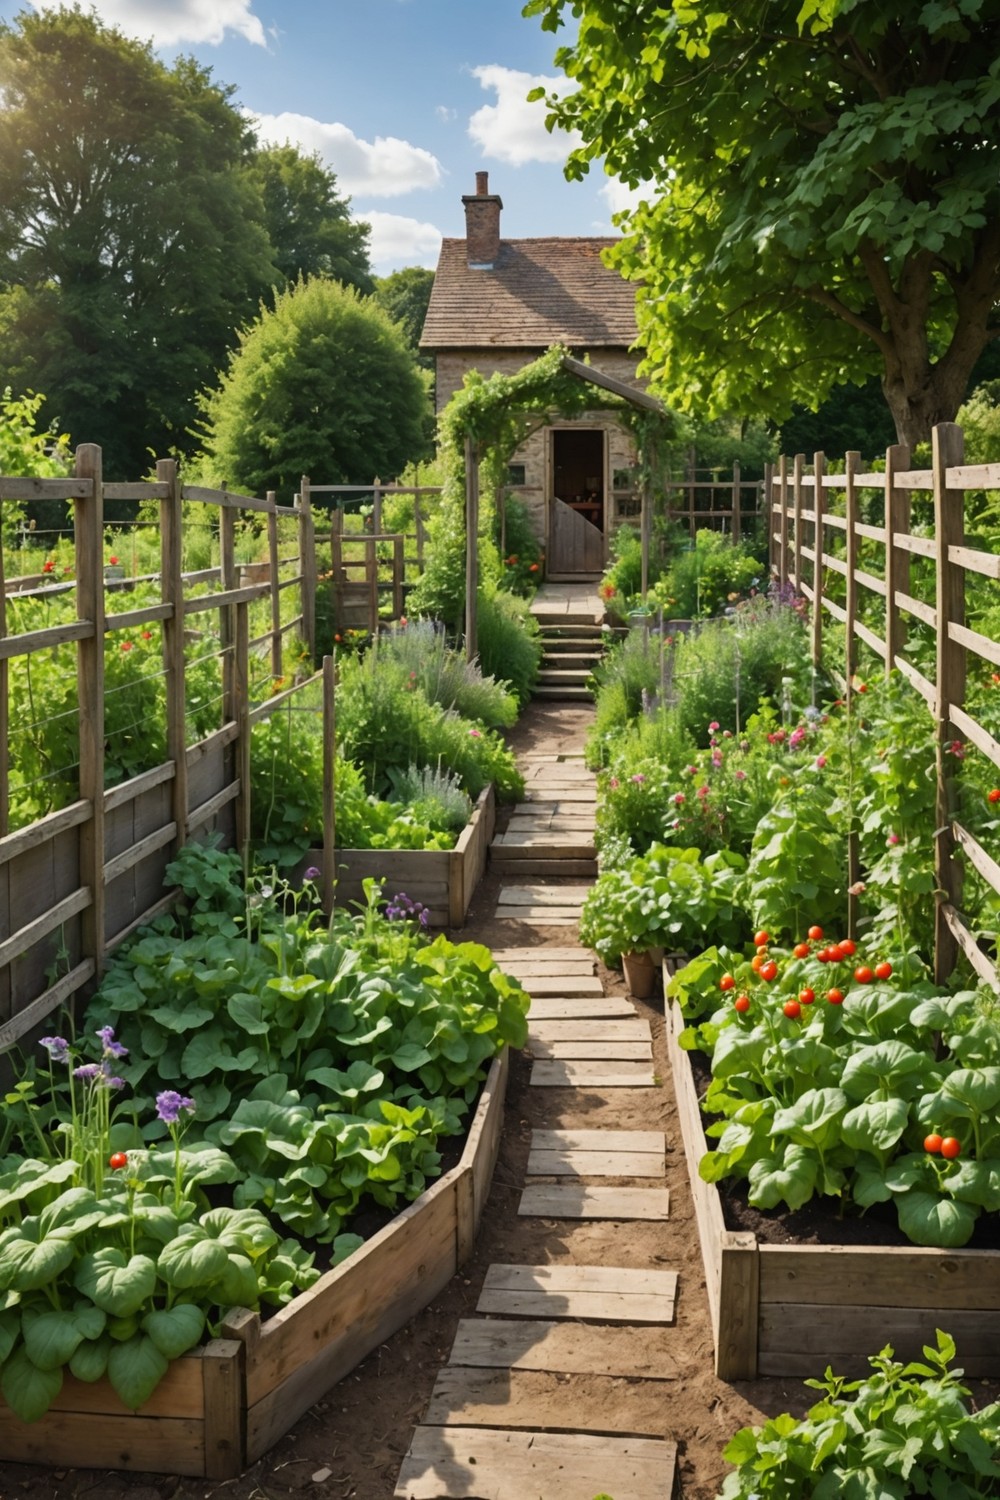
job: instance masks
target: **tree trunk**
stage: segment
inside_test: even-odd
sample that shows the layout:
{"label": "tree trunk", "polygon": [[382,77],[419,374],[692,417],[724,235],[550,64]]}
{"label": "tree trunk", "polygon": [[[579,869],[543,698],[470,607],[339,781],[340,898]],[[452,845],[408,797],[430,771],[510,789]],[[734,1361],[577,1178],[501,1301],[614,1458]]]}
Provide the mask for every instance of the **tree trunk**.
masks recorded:
{"label": "tree trunk", "polygon": [[961,358],[953,357],[952,353],[939,363],[908,367],[903,361],[896,362],[894,369],[888,368],[881,381],[883,393],[896,427],[897,441],[913,450],[918,444],[931,442],[931,429],[939,423],[955,421],[959,407],[965,399],[972,370],[985,340],[974,351],[970,350]]}

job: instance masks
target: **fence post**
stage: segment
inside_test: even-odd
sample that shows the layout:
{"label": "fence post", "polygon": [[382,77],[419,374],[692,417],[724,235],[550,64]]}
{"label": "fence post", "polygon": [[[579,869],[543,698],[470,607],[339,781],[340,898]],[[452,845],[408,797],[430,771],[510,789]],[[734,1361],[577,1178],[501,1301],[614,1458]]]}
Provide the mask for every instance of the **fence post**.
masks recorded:
{"label": "fence post", "polygon": [[846,684],[846,697],[849,702],[852,694],[852,679],[857,669],[856,640],[855,624],[857,617],[857,587],[856,576],[859,547],[859,537],[857,532],[858,510],[855,477],[860,467],[860,453],[853,449],[846,454],[845,465],[846,569],[845,628],[844,656]]}
{"label": "fence post", "polygon": [[823,590],[824,584],[823,559],[825,544],[824,518],[825,512],[825,493],[823,483],[825,468],[825,453],[815,451],[813,462],[814,484],[813,566],[812,573],[813,602],[812,627],[812,660],[814,668],[818,670],[821,664],[823,619]]}
{"label": "fence post", "polygon": [[[235,686],[236,675],[235,656],[235,606],[227,603],[219,610],[219,627],[222,652],[222,710],[224,723],[234,722],[236,717]],[[235,540],[236,512],[231,504],[223,503],[220,509],[220,586],[223,593],[234,590],[236,585]]]}
{"label": "fence post", "polygon": [[102,973],[105,955],[104,728],[105,710],[104,693],[105,609],[103,559],[103,494],[102,449],[95,444],[82,444],[76,450],[75,477],[92,480],[92,497],[74,500],[77,591],[77,609],[80,619],[92,622],[93,634],[78,643],[77,680],[79,723],[79,795],[91,803],[91,817],[80,828],[80,883],[90,888],[91,904],[82,913],[83,956],[93,957],[97,974]]}
{"label": "fence post", "polygon": [[276,494],[273,490],[267,492],[266,498],[270,508],[267,517],[268,550],[270,586],[271,638],[270,649],[272,679],[278,679],[283,676],[283,661],[281,619],[279,539],[278,534],[278,520],[276,510]]}
{"label": "fence post", "polygon": [[793,574],[795,590],[798,594],[802,595],[802,557],[801,553],[802,537],[802,498],[804,463],[804,454],[797,454],[794,459],[793,470]]}
{"label": "fence post", "polygon": [[323,823],[322,902],[324,913],[329,917],[334,907],[336,854],[335,791],[336,740],[335,695],[336,671],[334,656],[324,656],[322,666],[323,702]]}
{"label": "fence post", "polygon": [[764,523],[766,528],[768,576],[773,576],[775,569],[775,553],[773,529],[773,509],[774,465],[771,461],[765,464],[763,484],[757,490],[759,512],[763,511]]}
{"label": "fence post", "polygon": [[369,629],[372,635],[377,632],[379,621],[378,575],[377,545],[374,537],[366,537],[365,542],[365,578],[367,589],[368,615]]}
{"label": "fence post", "polygon": [[[9,661],[4,657],[0,662],[0,837],[5,836],[9,830]],[[0,541],[0,640],[7,635],[7,625],[5,571],[2,539]]]}
{"label": "fence post", "polygon": [[393,576],[392,580],[393,594],[393,616],[395,620],[400,619],[403,613],[404,601],[403,588],[405,568],[404,537],[400,534],[394,534],[393,539]]}
{"label": "fence post", "polygon": [[780,586],[784,586],[788,579],[788,528],[787,501],[787,457],[782,455],[779,461],[780,510],[778,538],[778,580]]}
{"label": "fence post", "polygon": [[187,774],[185,619],[184,613],[182,504],[178,468],[175,460],[166,459],[156,462],[157,481],[168,486],[168,493],[160,502],[161,536],[161,601],[172,606],[172,613],[163,621],[162,635],[165,682],[166,739],[167,753],[175,766],[171,791],[172,816],[176,826],[175,853],[186,844],[188,828],[188,781]]}
{"label": "fence post", "polygon": [[315,655],[315,612],[317,580],[314,528],[309,489],[310,481],[308,476],[302,476],[298,498],[299,520],[299,539],[301,594],[300,598],[303,621],[302,638],[312,663]]}
{"label": "fence post", "polygon": [[414,491],[414,517],[416,544],[416,555],[418,567],[418,574],[422,574],[424,559],[425,535],[424,521],[421,506],[421,490],[417,487]]}
{"label": "fence post", "polygon": [[382,497],[381,480],[379,476],[375,476],[372,489],[373,496],[372,533],[380,536],[382,532]]}
{"label": "fence post", "polygon": [[251,788],[250,784],[251,752],[249,649],[249,603],[242,602],[235,605],[235,624],[233,678],[233,717],[237,727],[236,752],[236,772],[239,782],[239,791],[236,803],[236,848],[243,855],[245,868],[248,868],[251,821]]}
{"label": "fence post", "polygon": [[466,551],[465,654],[468,661],[474,660],[478,650],[477,635],[478,545],[479,517],[479,452],[471,437],[467,436],[465,442],[466,510]]}
{"label": "fence post", "polygon": [[731,538],[734,545],[739,543],[741,539],[741,471],[739,462],[734,462],[732,481],[732,505]]}
{"label": "fence post", "polygon": [[935,426],[932,432],[932,463],[934,494],[936,553],[936,662],[935,731],[936,753],[935,869],[937,887],[934,944],[934,981],[940,984],[953,971],[959,947],[946,919],[945,907],[957,907],[961,897],[961,867],[954,857],[955,841],[952,829],[952,779],[946,750],[951,738],[950,711],[964,706],[966,681],[966,649],[950,635],[952,625],[964,626],[964,572],[950,557],[950,549],[964,545],[964,492],[947,488],[947,469],[963,462],[964,446],[961,428],[951,422]]}
{"label": "fence post", "polygon": [[907,445],[891,445],[886,452],[884,515],[886,538],[885,546],[886,616],[885,632],[886,654],[885,669],[887,677],[893,668],[896,656],[902,653],[906,638],[906,619],[896,600],[897,593],[908,594],[910,590],[910,553],[894,544],[895,533],[908,533],[910,528],[910,493],[894,485],[895,473],[910,468],[910,453]]}

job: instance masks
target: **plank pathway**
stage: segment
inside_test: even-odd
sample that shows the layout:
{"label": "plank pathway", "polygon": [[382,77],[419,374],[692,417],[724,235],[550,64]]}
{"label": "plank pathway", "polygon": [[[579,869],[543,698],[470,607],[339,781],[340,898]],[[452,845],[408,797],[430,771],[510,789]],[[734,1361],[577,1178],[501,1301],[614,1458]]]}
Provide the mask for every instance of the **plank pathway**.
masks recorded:
{"label": "plank pathway", "polygon": [[[473,1318],[463,1319],[400,1470],[396,1500],[589,1500],[607,1490],[619,1500],[669,1500],[676,1484],[676,1443],[665,1437],[666,1383],[676,1375],[673,1324],[679,1274],[663,1267],[577,1265],[559,1263],[489,1266]],[[627,998],[604,995],[592,956],[577,945],[494,949],[496,959],[532,996],[527,1047],[532,1058],[531,1087],[585,1090],[580,1100],[622,1088],[655,1089],[650,1027]],[[555,1128],[533,1130],[518,1214],[549,1221],[669,1219],[664,1134],[648,1130]],[[524,766],[528,793],[498,845],[505,881],[520,848],[527,876],[533,859],[574,861],[593,832],[593,779],[578,757],[537,756]],[[496,916],[531,925],[574,926],[589,885],[511,880],[501,888]],[[619,1385],[629,1381],[624,1423]],[[565,1255],[565,1242],[553,1239],[554,1255]],[[538,1427],[540,1409],[548,1415],[545,1430]]]}

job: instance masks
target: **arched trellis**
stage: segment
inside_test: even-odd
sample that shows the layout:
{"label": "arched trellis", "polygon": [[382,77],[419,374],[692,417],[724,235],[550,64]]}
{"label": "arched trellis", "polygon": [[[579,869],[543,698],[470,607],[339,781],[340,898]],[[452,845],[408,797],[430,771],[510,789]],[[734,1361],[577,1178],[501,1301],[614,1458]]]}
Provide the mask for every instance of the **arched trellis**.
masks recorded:
{"label": "arched trellis", "polygon": [[658,399],[576,358],[561,346],[554,346],[536,360],[510,375],[496,374],[486,379],[473,370],[440,416],[440,455],[446,471],[444,502],[457,506],[464,496],[465,605],[466,654],[471,659],[477,652],[476,598],[481,574],[479,548],[472,541],[479,536],[481,471],[485,471],[494,493],[501,496],[509,458],[534,430],[550,421],[554,412],[567,418],[593,409],[593,388],[603,392],[602,409],[614,412],[621,424],[632,431],[640,461],[642,508],[642,589],[646,590],[651,519],[651,487],[666,445],[678,434],[678,419]]}

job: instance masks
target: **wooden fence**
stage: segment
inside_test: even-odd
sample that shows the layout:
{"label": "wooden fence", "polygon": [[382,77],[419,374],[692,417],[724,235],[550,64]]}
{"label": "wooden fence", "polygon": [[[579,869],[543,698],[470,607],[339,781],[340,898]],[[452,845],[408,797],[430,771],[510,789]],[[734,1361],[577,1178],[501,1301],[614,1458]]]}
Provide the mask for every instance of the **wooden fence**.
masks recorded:
{"label": "wooden fence", "polygon": [[739,542],[747,531],[754,529],[760,512],[762,495],[768,482],[742,480],[739,464],[734,462],[731,479],[721,479],[719,470],[705,471],[705,477],[698,478],[698,471],[691,471],[685,479],[663,481],[664,513],[667,519],[687,526],[692,541],[700,528],[728,530],[733,542]]}
{"label": "wooden fence", "polygon": [[[883,472],[865,471],[859,453],[847,453],[843,473],[828,473],[824,454],[816,453],[809,468],[803,455],[781,460],[771,478],[767,504],[772,570],[781,583],[789,583],[812,604],[812,652],[815,665],[822,661],[824,626],[831,618],[844,625],[843,677],[850,698],[861,646],[868,649],[890,671],[897,668],[926,702],[932,720],[936,778],[935,865],[937,892],[935,931],[935,976],[940,982],[951,972],[961,951],[980,978],[995,986],[998,972],[961,915],[962,867],[959,851],[993,891],[1000,893],[1000,865],[955,815],[953,738],[958,736],[1000,768],[1000,742],[966,710],[969,657],[1000,668],[1000,642],[966,627],[969,576],[1000,581],[1000,554],[965,546],[965,513],[971,493],[1000,489],[1000,464],[965,465],[962,431],[952,423],[934,428],[931,469],[913,469],[905,446],[889,447]],[[920,670],[906,650],[913,620],[929,628],[936,641],[934,677]],[[864,622],[865,605],[874,598],[885,612],[880,634]],[[921,559],[934,584],[917,597],[914,559]],[[917,529],[912,518],[916,501],[922,501],[927,518]],[[861,520],[862,503],[879,514],[877,524]]]}
{"label": "wooden fence", "polygon": [[[72,619],[43,629],[10,633],[3,550],[0,545],[0,1052],[7,1051],[100,974],[109,951],[170,903],[162,893],[165,867],[184,843],[218,830],[227,844],[246,845],[249,831],[250,727],[282,704],[288,693],[273,694],[273,677],[281,677],[282,639],[297,630],[307,653],[314,649],[315,545],[307,490],[293,509],[267,500],[180,484],[174,461],[158,462],[155,482],[104,484],[100,449],[88,444],[77,450],[75,475],[67,479],[0,477],[0,503],[49,498],[73,501],[75,566]],[[72,647],[79,729],[78,796],[23,828],[9,829],[10,672],[17,658],[35,659],[67,645]],[[105,786],[106,648],[161,631],[161,668],[167,759],[116,785]],[[154,502],[158,507],[160,561],[157,602],[121,610],[133,581],[105,579],[103,512],[105,499]],[[214,731],[188,744],[185,642],[206,617],[215,619],[221,649],[219,722]],[[183,573],[183,504],[209,506],[218,535],[219,567]],[[266,561],[239,569],[235,539],[241,518],[266,532]],[[268,665],[264,701],[252,703],[250,661],[260,655]],[[265,633],[251,636],[250,608],[261,601],[270,605]],[[281,596],[288,589],[298,590],[297,614],[282,623]],[[297,536],[297,553],[281,555],[278,536],[281,524]]]}

